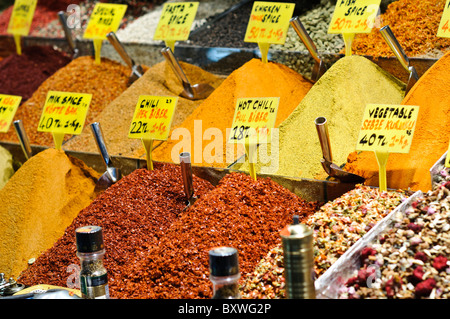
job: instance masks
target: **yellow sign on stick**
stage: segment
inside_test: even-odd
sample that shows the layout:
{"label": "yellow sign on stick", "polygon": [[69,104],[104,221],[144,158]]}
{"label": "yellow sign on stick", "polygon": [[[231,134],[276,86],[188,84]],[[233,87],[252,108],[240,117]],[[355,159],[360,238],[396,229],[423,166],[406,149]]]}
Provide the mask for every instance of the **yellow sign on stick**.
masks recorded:
{"label": "yellow sign on stick", "polygon": [[22,96],[6,95],[0,94],[0,133],[5,133],[8,131],[13,119],[22,99]]}
{"label": "yellow sign on stick", "polygon": [[60,150],[62,143],[64,134],[79,135],[82,131],[89,106],[92,99],[92,94],[65,92],[53,91],[49,91],[44,106],[38,126],[38,131],[43,132],[50,132],[53,134],[56,148]]}
{"label": "yellow sign on stick", "polygon": [[116,32],[119,27],[123,17],[127,9],[127,5],[103,3],[97,3],[94,8],[83,36],[84,38],[93,40],[95,52],[95,59],[97,64],[101,63],[100,56],[102,41],[106,39],[107,34],[111,32]]}
{"label": "yellow sign on stick", "polygon": [[263,62],[267,62],[267,57],[270,44],[284,44],[286,39],[287,33],[289,26],[289,21],[292,17],[296,3],[268,2],[255,1],[252,8],[244,39],[245,42],[251,42],[258,43],[261,53]]}
{"label": "yellow sign on stick", "polygon": [[141,95],[135,109],[128,136],[130,138],[141,139],[146,150],[147,164],[147,168],[152,171],[153,168],[151,155],[154,140],[167,140],[169,136],[172,121],[178,100],[179,97]]}
{"label": "yellow sign on stick", "polygon": [[228,143],[242,143],[245,147],[250,169],[250,174],[256,181],[256,172],[254,167],[256,148],[257,144],[265,143],[269,143],[271,136],[271,131],[274,127],[279,103],[279,97],[261,97],[257,98],[238,98],[236,104],[235,113],[233,119],[231,131],[229,135]]}
{"label": "yellow sign on stick", "polygon": [[328,34],[342,34],[345,42],[345,55],[351,55],[351,44],[356,33],[370,33],[375,24],[376,18],[380,12],[379,7],[382,0],[337,0],[333,15],[329,25]]}
{"label": "yellow sign on stick", "polygon": [[172,2],[170,3],[165,3],[163,7],[160,19],[154,34],[154,40],[161,40],[166,42],[166,46],[170,47],[173,52],[174,50],[175,41],[183,41],[188,40],[192,24],[195,18],[199,4],[199,2]]}
{"label": "yellow sign on stick", "polygon": [[437,34],[438,37],[443,37],[450,38],[450,0],[447,0],[444,9],[441,19]]}
{"label": "yellow sign on stick", "polygon": [[28,36],[31,26],[35,10],[37,4],[37,0],[15,0],[12,13],[8,24],[7,33],[13,34],[16,46],[17,54],[21,55],[22,52],[21,47],[21,36]]}
{"label": "yellow sign on stick", "polygon": [[374,151],[379,165],[379,170],[380,190],[387,190],[386,181],[386,166],[389,153],[409,153],[417,120],[419,110],[419,106],[401,105],[368,104],[365,110],[356,146],[356,151]]}

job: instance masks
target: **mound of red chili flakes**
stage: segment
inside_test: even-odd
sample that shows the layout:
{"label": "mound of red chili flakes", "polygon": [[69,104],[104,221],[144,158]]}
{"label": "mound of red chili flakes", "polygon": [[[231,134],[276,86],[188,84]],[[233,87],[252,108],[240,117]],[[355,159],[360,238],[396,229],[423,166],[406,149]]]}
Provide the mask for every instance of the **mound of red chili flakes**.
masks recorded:
{"label": "mound of red chili flakes", "polygon": [[146,260],[132,271],[123,275],[134,284],[125,285],[121,298],[195,299],[212,298],[212,285],[209,279],[208,251],[215,246],[230,246],[238,249],[240,270],[242,275],[252,272],[259,261],[276,244],[280,241],[279,230],[292,221],[293,215],[299,215],[301,221],[318,208],[318,204],[304,200],[268,178],[260,178],[256,181],[246,174],[240,173],[232,173],[225,176],[214,190],[206,194],[180,216],[165,233],[157,245],[148,251]]}
{"label": "mound of red chili flakes", "polygon": [[[105,266],[108,272],[108,281],[111,298],[119,298],[123,296],[122,291],[127,284],[125,274],[134,273],[136,265],[146,252],[159,242],[169,227],[177,218],[186,205],[183,184],[179,165],[155,163],[154,170],[139,169],[124,177],[101,194],[87,207],[81,211],[54,246],[40,255],[33,264],[21,274],[18,281],[28,286],[43,284],[47,284],[65,287],[73,285],[76,278],[74,271],[80,263],[76,254],[75,229],[81,226],[90,225],[97,225],[103,228],[105,247]],[[193,180],[196,197],[202,198],[208,191],[214,188],[209,182],[194,176]]]}

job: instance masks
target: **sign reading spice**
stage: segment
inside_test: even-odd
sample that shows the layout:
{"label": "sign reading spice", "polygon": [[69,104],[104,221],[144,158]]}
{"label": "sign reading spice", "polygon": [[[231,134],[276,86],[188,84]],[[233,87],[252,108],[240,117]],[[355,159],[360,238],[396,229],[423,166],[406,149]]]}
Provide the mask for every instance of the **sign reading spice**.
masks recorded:
{"label": "sign reading spice", "polygon": [[345,42],[345,51],[346,55],[351,55],[351,44],[356,33],[369,33],[375,24],[375,19],[379,12],[379,8],[381,0],[338,0],[329,26],[328,33],[331,34],[342,34]]}
{"label": "sign reading spice", "polygon": [[244,143],[250,169],[250,173],[253,178],[256,179],[256,172],[254,166],[254,155],[256,151],[256,145],[262,143],[269,143],[271,136],[271,130],[274,129],[280,97],[261,97],[259,98],[241,98],[237,99],[231,130],[228,142],[231,143]]}
{"label": "sign reading spice", "polygon": [[85,31],[83,37],[87,39],[91,39],[94,41],[95,57],[98,64],[100,63],[100,53],[101,49],[102,41],[106,39],[106,35],[110,32],[116,32],[120,25],[122,19],[127,9],[128,5],[117,4],[101,3],[97,3],[94,8]]}
{"label": "sign reading spice", "polygon": [[23,97],[19,96],[7,95],[0,94],[0,133],[6,133],[9,129],[11,123],[13,119],[19,105]]}
{"label": "sign reading spice", "polygon": [[136,106],[132,122],[130,128],[128,136],[130,138],[142,139],[142,141],[146,150],[147,162],[147,167],[152,170],[153,166],[151,156],[151,152],[153,148],[153,140],[167,140],[169,136],[172,121],[175,111],[176,106],[178,101],[178,97],[164,96],[155,96],[141,95]]}
{"label": "sign reading spice", "polygon": [[289,21],[292,16],[294,10],[295,4],[293,3],[265,2],[255,1],[250,16],[244,40],[246,42],[257,42],[261,52],[263,62],[267,62],[267,55],[270,44],[284,44],[289,26]]}
{"label": "sign reading spice", "polygon": [[190,34],[191,26],[194,21],[198,8],[199,2],[177,2],[173,3],[168,3],[164,4],[159,22],[156,28],[154,36],[154,40],[161,40],[165,41],[166,45],[174,51],[174,46],[176,41],[184,41],[188,39]]}
{"label": "sign reading spice", "polygon": [[442,15],[437,34],[438,37],[443,37],[450,38],[450,0],[447,0]]}
{"label": "sign reading spice", "polygon": [[92,98],[92,94],[64,92],[53,91],[49,91],[44,106],[38,126],[38,131],[43,132],[52,132],[54,139],[56,148],[60,149],[65,134],[77,135],[81,133],[89,106]]}
{"label": "sign reading spice", "polygon": [[374,151],[377,157],[380,171],[380,189],[386,190],[386,167],[387,158],[389,153],[408,153],[411,145],[418,114],[419,110],[419,106],[403,105],[368,104],[365,109],[359,135],[357,140],[356,151]]}
{"label": "sign reading spice", "polygon": [[15,0],[12,13],[9,22],[7,32],[13,34],[16,45],[17,54],[21,55],[21,44],[20,42],[21,36],[25,36],[29,34],[30,29],[34,14],[37,3],[37,0]]}

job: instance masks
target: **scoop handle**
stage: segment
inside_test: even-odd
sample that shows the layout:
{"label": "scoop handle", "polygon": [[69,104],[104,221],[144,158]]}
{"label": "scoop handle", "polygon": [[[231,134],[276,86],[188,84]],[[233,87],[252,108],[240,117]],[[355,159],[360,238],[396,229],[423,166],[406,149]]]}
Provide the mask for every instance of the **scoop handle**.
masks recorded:
{"label": "scoop handle", "polygon": [[135,64],[132,58],[130,57],[121,43],[114,32],[110,32],[107,34],[107,38],[112,45],[121,57],[130,68],[132,68]]}
{"label": "scoop handle", "polygon": [[184,186],[184,189],[188,200],[191,199],[194,193],[193,180],[193,175],[192,170],[190,153],[188,152],[184,152],[179,155],[179,156],[183,182]]}
{"label": "scoop handle", "polygon": [[174,55],[170,47],[166,47],[161,50],[162,54],[171,67],[178,78],[183,84],[185,87],[186,85],[190,87],[190,83],[188,79],[182,69],[178,61]]}
{"label": "scoop handle", "polygon": [[409,66],[410,62],[406,54],[396,38],[388,24],[380,29],[380,32],[384,39],[387,43],[401,64],[409,73],[410,71]]}
{"label": "scoop handle", "polygon": [[320,58],[319,57],[317,48],[313,41],[304,27],[300,20],[298,16],[297,16],[290,19],[290,23],[291,25],[298,35],[315,61],[320,62]]}
{"label": "scoop handle", "polygon": [[103,136],[102,130],[99,122],[95,122],[90,125],[90,126],[98,149],[107,168],[111,167],[112,165],[112,161],[107,150],[105,142]]}
{"label": "scoop handle", "polygon": [[319,117],[315,119],[315,124],[319,139],[320,143],[322,149],[323,157],[327,162],[332,163],[332,155],[329,136],[327,121],[328,120],[324,117]]}
{"label": "scoop handle", "polygon": [[78,48],[77,50],[76,45],[74,40],[72,36],[71,30],[69,28],[67,24],[67,20],[64,11],[59,11],[58,14],[59,20],[62,26],[63,30],[65,34],[66,39],[71,49],[74,53],[74,54],[78,53]]}
{"label": "scoop handle", "polygon": [[32,151],[29,140],[24,128],[22,120],[15,120],[13,123],[16,133],[18,137],[23,151],[27,160],[32,157]]}

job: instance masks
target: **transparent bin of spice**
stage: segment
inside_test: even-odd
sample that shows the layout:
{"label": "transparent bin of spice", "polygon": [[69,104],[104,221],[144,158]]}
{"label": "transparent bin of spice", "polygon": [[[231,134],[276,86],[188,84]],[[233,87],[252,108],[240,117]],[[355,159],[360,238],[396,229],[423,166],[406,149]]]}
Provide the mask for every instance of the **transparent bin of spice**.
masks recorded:
{"label": "transparent bin of spice", "polygon": [[447,152],[445,152],[435,164],[431,167],[430,172],[431,182],[433,191],[442,181],[446,180],[450,180],[450,175],[447,179],[448,169],[445,169],[445,162],[447,154]]}
{"label": "transparent bin of spice", "polygon": [[396,208],[384,218],[380,221],[368,232],[353,245],[321,276],[315,281],[316,299],[337,299],[339,295],[339,291],[344,287],[348,279],[354,276],[355,272],[359,270],[361,265],[360,260],[360,256],[363,249],[375,242],[384,231],[393,227],[394,220],[399,216],[403,215],[408,208],[410,208],[415,199],[424,194],[420,191],[417,191]]}

